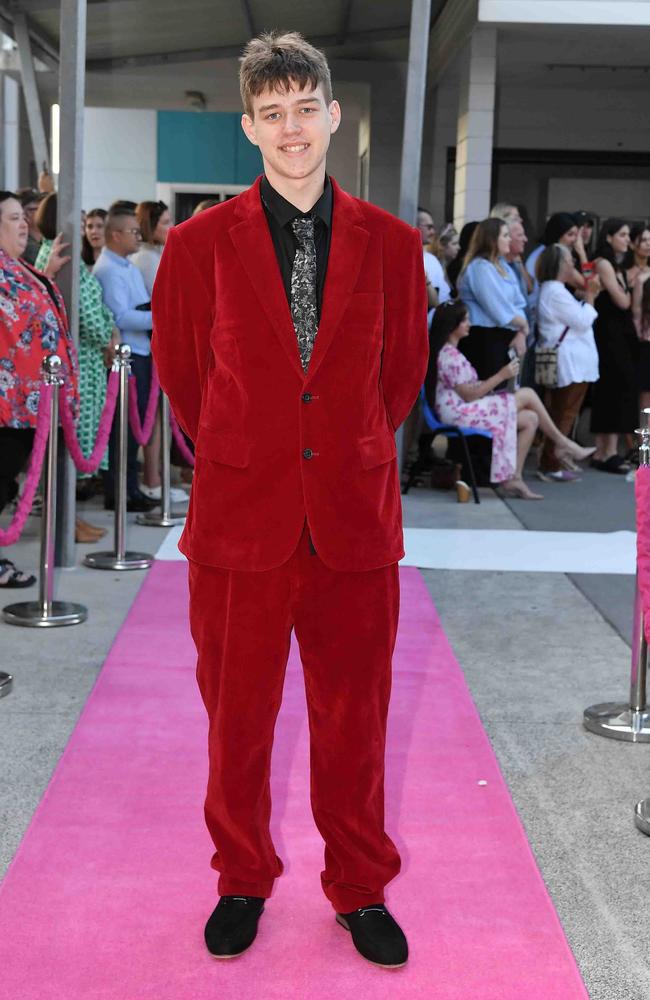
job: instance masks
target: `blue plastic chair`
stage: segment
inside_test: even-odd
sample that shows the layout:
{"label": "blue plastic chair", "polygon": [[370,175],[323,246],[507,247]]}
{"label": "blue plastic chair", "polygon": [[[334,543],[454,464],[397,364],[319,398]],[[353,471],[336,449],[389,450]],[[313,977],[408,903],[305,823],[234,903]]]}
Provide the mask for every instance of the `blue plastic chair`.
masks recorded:
{"label": "blue plastic chair", "polygon": [[[420,393],[423,417],[427,427],[435,435],[440,434],[448,438],[459,438],[462,444],[465,460],[470,476],[470,481],[475,503],[479,505],[480,501],[473,465],[466,438],[473,436],[483,437],[492,440],[492,431],[476,428],[468,428],[442,423],[437,417],[427,401],[424,385]],[[410,480],[404,492],[410,488]]]}

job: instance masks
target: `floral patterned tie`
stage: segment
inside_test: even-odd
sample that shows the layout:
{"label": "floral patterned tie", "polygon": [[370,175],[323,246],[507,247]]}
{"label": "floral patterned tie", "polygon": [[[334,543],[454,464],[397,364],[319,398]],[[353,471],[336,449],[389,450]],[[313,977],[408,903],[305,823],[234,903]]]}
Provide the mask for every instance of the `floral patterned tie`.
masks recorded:
{"label": "floral patterned tie", "polygon": [[317,275],[313,217],[297,217],[290,223],[298,244],[291,273],[291,313],[297,337],[299,350],[303,371],[307,372],[318,328],[317,293]]}

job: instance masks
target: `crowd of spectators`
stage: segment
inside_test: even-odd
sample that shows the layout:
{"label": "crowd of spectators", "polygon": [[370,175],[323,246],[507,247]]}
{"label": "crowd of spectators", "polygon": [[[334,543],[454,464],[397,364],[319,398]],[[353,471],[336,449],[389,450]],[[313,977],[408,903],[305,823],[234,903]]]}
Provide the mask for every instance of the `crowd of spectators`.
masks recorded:
{"label": "crowd of spectators", "polygon": [[[81,238],[78,345],[72,342],[65,306],[55,281],[62,268],[73,266],[67,247],[57,233],[57,197],[50,175],[39,178],[39,190],[0,191],[0,475],[0,512],[17,499],[18,477],[25,467],[31,450],[37,418],[42,358],[53,351],[62,356],[66,385],[63,404],[72,408],[82,453],[89,456],[94,446],[106,398],[107,380],[119,342],[129,344],[140,419],[144,421],[152,381],[151,338],[152,327],[151,292],[171,221],[168,206],[160,201],[135,202],[122,200],[81,213]],[[129,428],[127,464],[127,511],[148,511],[161,502],[160,459],[160,428],[157,420],[149,441],[144,445],[142,477],[138,465],[139,445]],[[102,457],[97,476],[78,472],[77,499],[82,502],[103,491],[105,509],[115,509],[115,425],[106,454]],[[31,586],[35,580],[4,558],[0,560],[0,589]],[[106,531],[77,517],[76,541],[96,542]],[[171,501],[184,504],[189,498],[186,489],[171,487]],[[179,457],[184,482],[191,481],[191,471]],[[196,212],[214,204],[211,200],[197,205]],[[37,497],[32,513],[39,513]]]}
{"label": "crowd of spectators", "polygon": [[[538,445],[536,475],[544,481],[572,482],[581,476],[578,462],[590,459],[591,468],[607,473],[628,475],[639,460],[633,433],[640,424],[640,410],[650,405],[650,225],[613,218],[602,221],[584,211],[552,213],[536,240],[527,228],[517,206],[499,202],[485,219],[467,223],[459,234],[448,224],[438,232],[430,211],[418,209],[428,295],[431,351],[426,388],[427,401],[440,421],[491,430],[493,439],[489,482],[522,499],[542,499],[523,482],[523,460],[534,442]],[[589,426],[596,446],[581,452],[565,443],[574,436],[583,409],[589,408]],[[542,355],[555,359],[552,380],[544,379],[537,366]],[[431,442],[431,434],[420,434],[417,463],[422,466]],[[416,434],[407,435],[407,464],[413,467]],[[411,414],[410,427],[418,426]]]}

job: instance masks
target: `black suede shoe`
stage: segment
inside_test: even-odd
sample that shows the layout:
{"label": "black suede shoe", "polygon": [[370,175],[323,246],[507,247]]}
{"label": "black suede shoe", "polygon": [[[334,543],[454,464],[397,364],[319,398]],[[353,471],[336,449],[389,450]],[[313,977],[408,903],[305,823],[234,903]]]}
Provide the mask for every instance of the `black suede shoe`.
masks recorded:
{"label": "black suede shoe", "polygon": [[358,952],[368,961],[385,968],[398,968],[404,966],[408,959],[408,946],[406,938],[402,930],[383,904],[373,904],[345,914],[336,913],[336,921],[351,933],[353,942]]}
{"label": "black suede shoe", "polygon": [[209,918],[205,928],[205,939],[207,947],[212,956],[216,958],[225,959],[240,956],[253,942],[257,934],[258,921],[264,909],[265,899],[257,897],[226,895],[221,897],[217,906]]}

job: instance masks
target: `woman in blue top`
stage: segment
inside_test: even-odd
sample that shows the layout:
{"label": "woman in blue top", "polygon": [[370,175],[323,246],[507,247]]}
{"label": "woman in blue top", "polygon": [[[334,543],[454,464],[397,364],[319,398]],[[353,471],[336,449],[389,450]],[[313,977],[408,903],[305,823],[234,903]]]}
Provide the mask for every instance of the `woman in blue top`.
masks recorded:
{"label": "woman in blue top", "polygon": [[508,225],[501,219],[489,218],[479,223],[474,232],[458,284],[459,295],[468,307],[471,327],[469,336],[461,343],[460,348],[477,372],[480,380],[488,379],[508,363],[508,350],[511,346],[520,357],[525,351],[528,326],[525,313],[526,304],[516,278],[505,259],[510,249],[510,237]]}

